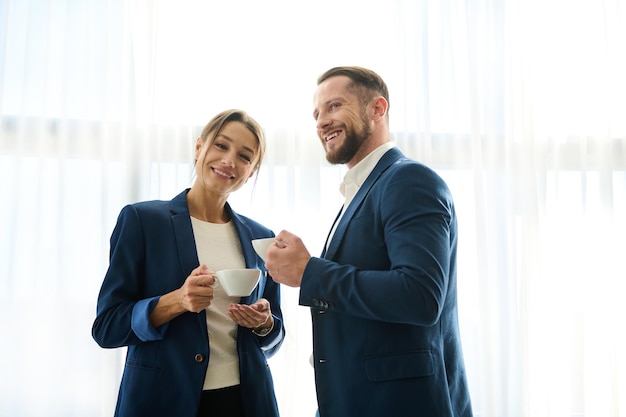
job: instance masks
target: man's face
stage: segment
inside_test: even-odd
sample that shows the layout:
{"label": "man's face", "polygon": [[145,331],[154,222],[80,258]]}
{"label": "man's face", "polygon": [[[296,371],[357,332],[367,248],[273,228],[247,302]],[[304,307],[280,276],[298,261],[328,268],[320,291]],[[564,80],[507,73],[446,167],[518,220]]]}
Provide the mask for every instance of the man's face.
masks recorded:
{"label": "man's face", "polygon": [[319,85],[314,96],[314,117],[317,123],[317,133],[326,152],[326,158],[332,164],[343,164],[354,165],[359,150],[371,135],[371,130],[366,113],[366,109],[361,103],[358,96],[347,88],[350,82],[349,78],[345,76],[335,76],[326,80]]}

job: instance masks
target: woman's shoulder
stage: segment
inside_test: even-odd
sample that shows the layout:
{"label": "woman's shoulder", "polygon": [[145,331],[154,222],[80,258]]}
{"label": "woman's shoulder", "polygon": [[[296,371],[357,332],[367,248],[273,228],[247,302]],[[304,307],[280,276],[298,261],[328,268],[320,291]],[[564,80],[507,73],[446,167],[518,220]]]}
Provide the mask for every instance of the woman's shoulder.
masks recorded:
{"label": "woman's shoulder", "polygon": [[127,204],[122,210],[131,210],[143,213],[168,213],[172,212],[172,214],[181,212],[182,211],[188,211],[186,200],[186,192],[189,190],[185,190],[171,200],[161,200],[157,199],[141,201]]}
{"label": "woman's shoulder", "polygon": [[118,217],[120,220],[125,219],[127,222],[134,218],[142,222],[156,221],[158,219],[168,218],[171,216],[172,212],[170,208],[170,201],[160,200],[148,200],[126,204],[121,210]]}
{"label": "woman's shoulder", "polygon": [[160,200],[146,200],[127,204],[122,210],[123,212],[131,210],[143,213],[167,211],[169,211],[170,201]]}

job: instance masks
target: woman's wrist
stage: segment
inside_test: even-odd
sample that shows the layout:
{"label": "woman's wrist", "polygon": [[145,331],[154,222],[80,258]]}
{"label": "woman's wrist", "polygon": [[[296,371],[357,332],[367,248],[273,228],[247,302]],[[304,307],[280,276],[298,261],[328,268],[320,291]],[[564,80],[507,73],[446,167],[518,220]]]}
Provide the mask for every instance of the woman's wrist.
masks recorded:
{"label": "woman's wrist", "polygon": [[260,336],[264,336],[271,332],[273,328],[274,324],[273,316],[270,314],[265,322],[261,324],[261,325],[257,327],[252,329],[253,333],[254,333]]}

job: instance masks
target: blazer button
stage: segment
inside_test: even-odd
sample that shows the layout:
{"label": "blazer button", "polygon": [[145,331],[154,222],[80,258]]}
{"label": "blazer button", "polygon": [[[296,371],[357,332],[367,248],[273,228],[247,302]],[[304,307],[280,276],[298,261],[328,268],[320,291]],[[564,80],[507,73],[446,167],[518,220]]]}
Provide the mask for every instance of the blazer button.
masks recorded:
{"label": "blazer button", "polygon": [[204,355],[200,354],[196,354],[194,358],[195,360],[195,362],[200,363],[204,361]]}

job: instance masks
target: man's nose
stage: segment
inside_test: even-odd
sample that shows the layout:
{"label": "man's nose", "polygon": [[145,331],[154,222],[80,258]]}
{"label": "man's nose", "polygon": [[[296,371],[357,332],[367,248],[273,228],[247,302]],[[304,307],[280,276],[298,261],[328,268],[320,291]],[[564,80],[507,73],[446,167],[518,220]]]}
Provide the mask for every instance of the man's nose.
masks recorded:
{"label": "man's nose", "polygon": [[331,123],[330,119],[321,115],[320,115],[317,120],[317,129],[323,130],[324,129],[330,125]]}

